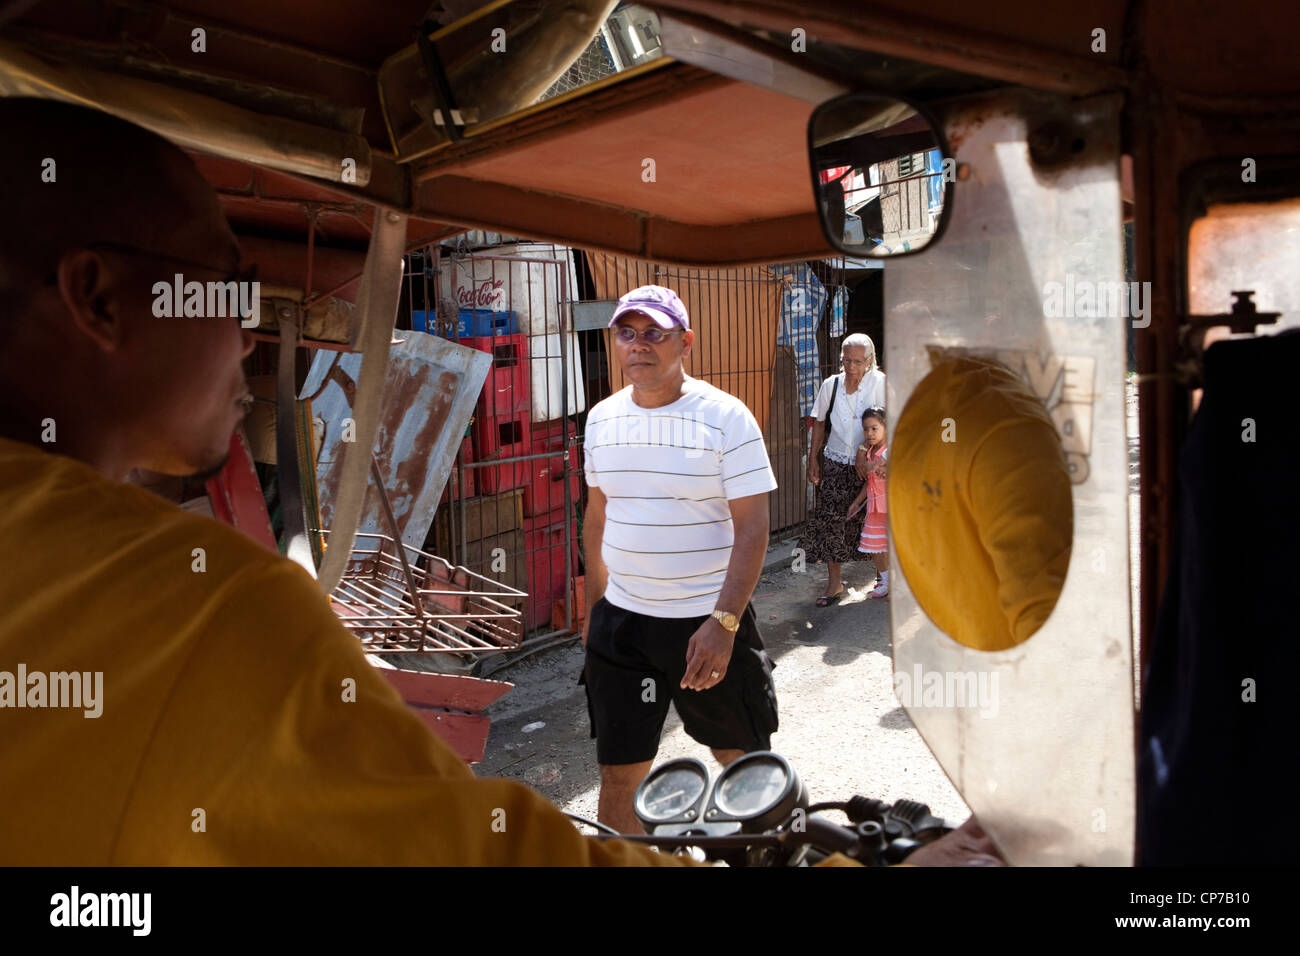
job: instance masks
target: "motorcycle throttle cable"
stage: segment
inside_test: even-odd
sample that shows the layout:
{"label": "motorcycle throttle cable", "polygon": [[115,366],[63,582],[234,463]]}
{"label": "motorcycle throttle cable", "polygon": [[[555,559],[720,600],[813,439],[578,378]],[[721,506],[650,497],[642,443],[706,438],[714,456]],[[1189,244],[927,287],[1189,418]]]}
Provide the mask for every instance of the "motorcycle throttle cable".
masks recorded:
{"label": "motorcycle throttle cable", "polygon": [[565,816],[573,820],[592,827],[614,837],[622,837],[625,835],[620,833],[616,830],[598,821],[592,820],[579,815],[565,811]]}
{"label": "motorcycle throttle cable", "polygon": [[817,803],[807,808],[806,813],[814,813],[823,812],[827,810],[832,810],[847,811],[848,804],[844,802],[829,801],[827,802]]}

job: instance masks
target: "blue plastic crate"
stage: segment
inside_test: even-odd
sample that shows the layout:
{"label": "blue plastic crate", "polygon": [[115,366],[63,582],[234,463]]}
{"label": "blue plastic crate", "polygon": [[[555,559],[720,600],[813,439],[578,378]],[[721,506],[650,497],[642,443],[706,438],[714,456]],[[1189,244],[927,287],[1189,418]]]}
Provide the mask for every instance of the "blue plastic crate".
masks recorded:
{"label": "blue plastic crate", "polygon": [[[515,311],[498,311],[482,309],[459,309],[456,338],[485,337],[517,334],[517,320]],[[432,332],[429,326],[429,313],[423,310],[412,310],[412,327],[415,331]]]}
{"label": "blue plastic crate", "polygon": [[512,311],[500,311],[481,309],[459,309],[458,326],[462,329],[469,327],[473,330],[467,333],[462,330],[461,335],[471,335],[477,337],[511,335],[516,333],[516,313]]}
{"label": "blue plastic crate", "polygon": [[429,321],[432,315],[424,310],[413,310],[411,314],[412,316],[412,330],[420,332],[431,333],[435,330],[429,328]]}

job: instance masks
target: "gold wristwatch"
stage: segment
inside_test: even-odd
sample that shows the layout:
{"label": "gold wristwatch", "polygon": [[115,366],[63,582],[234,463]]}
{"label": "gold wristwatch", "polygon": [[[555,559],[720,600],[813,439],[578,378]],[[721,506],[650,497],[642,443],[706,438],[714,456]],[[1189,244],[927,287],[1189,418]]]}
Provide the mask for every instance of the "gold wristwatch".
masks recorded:
{"label": "gold wristwatch", "polygon": [[710,616],[718,621],[724,629],[733,634],[737,631],[740,625],[740,619],[733,613],[715,609]]}

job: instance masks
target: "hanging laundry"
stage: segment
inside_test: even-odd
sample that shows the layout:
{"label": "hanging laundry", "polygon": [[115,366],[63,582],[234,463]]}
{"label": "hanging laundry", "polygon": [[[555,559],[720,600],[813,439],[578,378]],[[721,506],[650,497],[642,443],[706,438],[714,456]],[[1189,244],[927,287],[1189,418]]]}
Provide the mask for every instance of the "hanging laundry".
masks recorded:
{"label": "hanging laundry", "polygon": [[794,349],[798,372],[797,388],[800,402],[800,414],[806,416],[810,414],[822,378],[819,366],[816,332],[827,298],[826,289],[806,263],[789,263],[771,267],[777,278],[783,280],[784,289],[778,329],[778,344]]}
{"label": "hanging laundry", "polygon": [[830,324],[828,336],[833,339],[840,338],[846,335],[845,314],[847,299],[847,291],[845,286],[839,285],[834,287],[831,298],[831,304],[829,312]]}

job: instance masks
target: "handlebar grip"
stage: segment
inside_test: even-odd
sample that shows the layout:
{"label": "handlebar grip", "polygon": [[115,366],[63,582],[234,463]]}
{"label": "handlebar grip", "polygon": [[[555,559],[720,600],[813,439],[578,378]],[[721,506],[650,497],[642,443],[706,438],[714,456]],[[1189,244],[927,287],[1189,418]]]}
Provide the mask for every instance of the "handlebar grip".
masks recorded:
{"label": "handlebar grip", "polygon": [[823,848],[853,856],[859,846],[859,838],[856,832],[813,815],[809,815],[806,820],[808,842]]}

